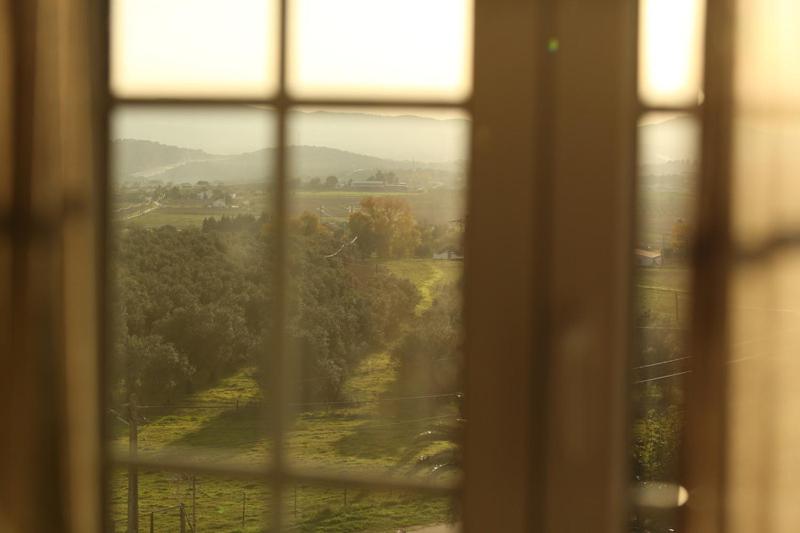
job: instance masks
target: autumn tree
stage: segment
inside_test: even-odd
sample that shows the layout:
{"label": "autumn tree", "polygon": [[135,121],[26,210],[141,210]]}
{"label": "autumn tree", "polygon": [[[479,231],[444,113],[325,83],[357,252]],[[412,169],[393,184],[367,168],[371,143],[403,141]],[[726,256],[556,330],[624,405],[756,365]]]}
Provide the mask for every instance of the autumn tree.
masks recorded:
{"label": "autumn tree", "polygon": [[395,258],[412,256],[420,243],[420,232],[407,201],[402,199],[387,197],[367,197],[361,201],[360,210],[351,214],[349,218],[349,227],[351,232],[358,237],[357,245],[364,255],[370,256],[374,253],[381,258]]}
{"label": "autumn tree", "polygon": [[677,254],[685,254],[688,249],[690,229],[687,223],[682,219],[680,218],[673,224],[671,236],[671,243],[673,252]]}

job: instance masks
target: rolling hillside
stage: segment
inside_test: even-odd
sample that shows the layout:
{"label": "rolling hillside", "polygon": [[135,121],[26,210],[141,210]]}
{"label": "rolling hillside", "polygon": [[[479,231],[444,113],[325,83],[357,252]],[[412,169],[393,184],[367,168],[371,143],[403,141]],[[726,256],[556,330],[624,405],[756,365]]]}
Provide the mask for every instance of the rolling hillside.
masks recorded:
{"label": "rolling hillside", "polygon": [[[271,178],[276,149],[271,148],[235,155],[212,155],[203,151],[171,146],[149,141],[126,139],[113,142],[113,151],[115,175],[117,180],[155,179],[174,182],[219,181],[225,183],[246,183]],[[335,175],[342,179],[366,179],[377,170],[388,171],[410,171],[421,169],[447,173],[463,173],[463,163],[424,163],[417,161],[403,161],[379,158],[322,146],[291,146],[289,150],[289,172],[291,177],[303,179]]]}

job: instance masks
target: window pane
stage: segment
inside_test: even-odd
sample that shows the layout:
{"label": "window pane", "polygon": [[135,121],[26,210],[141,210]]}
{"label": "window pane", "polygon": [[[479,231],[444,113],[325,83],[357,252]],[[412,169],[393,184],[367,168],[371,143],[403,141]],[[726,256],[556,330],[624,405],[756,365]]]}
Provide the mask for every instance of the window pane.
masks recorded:
{"label": "window pane", "polygon": [[290,0],[288,81],[290,90],[296,95],[337,97],[344,96],[391,96],[403,98],[439,97],[457,99],[466,97],[471,91],[472,31],[472,0],[337,0]]}
{"label": "window pane", "polygon": [[289,530],[310,531],[344,531],[355,532],[378,531],[414,531],[418,533],[458,533],[460,528],[457,522],[458,503],[451,498],[421,495],[400,491],[374,492],[369,490],[318,487],[305,485],[294,485],[286,489],[283,510]]}
{"label": "window pane", "polygon": [[705,0],[640,0],[639,29],[639,95],[646,105],[684,106],[697,104],[702,97],[703,42],[705,13]]}
{"label": "window pane", "polygon": [[631,529],[635,531],[675,531],[679,522],[677,509],[687,495],[679,486],[679,451],[685,410],[683,378],[691,369],[691,357],[686,348],[686,333],[690,317],[690,284],[689,255],[697,190],[699,126],[694,118],[684,115],[649,114],[644,116],[639,126],[639,166],[637,208],[638,221],[635,276],[637,301],[635,310],[636,348],[633,371],[632,408],[632,445],[634,501]]}
{"label": "window pane", "polygon": [[798,405],[796,384],[800,375],[797,353],[800,342],[800,283],[800,255],[795,239],[798,233],[798,184],[800,125],[796,110],[800,108],[797,28],[800,6],[793,0],[764,0],[757,2],[736,2],[735,31],[735,68],[732,163],[732,240],[739,249],[764,252],[734,267],[730,281],[730,303],[727,312],[730,319],[730,358],[727,370],[726,454],[725,461],[727,503],[724,518],[729,530],[736,533],[757,529],[781,532],[797,531],[800,519],[796,502],[799,490],[796,473],[800,465],[796,452],[800,438],[797,421]]}
{"label": "window pane", "polygon": [[152,456],[179,456],[184,459],[265,462],[267,454],[262,399],[263,362],[268,343],[271,294],[270,228],[272,155],[271,111],[249,107],[175,108],[135,106],[119,109],[112,115],[112,175],[111,208],[114,240],[111,253],[113,351],[108,378],[110,445],[121,454],[132,448],[132,439],[140,454]]}
{"label": "window pane", "polygon": [[274,92],[277,84],[277,8],[275,0],[111,0],[111,87],[119,96],[238,96],[265,97]]}
{"label": "window pane", "polygon": [[[238,481],[181,473],[144,470],[136,473],[138,488],[138,531],[204,531],[226,533],[253,533],[265,531],[269,519],[271,498],[268,486],[264,482],[248,481]],[[128,470],[115,470],[111,476],[110,515],[113,532],[124,533],[129,532],[129,485],[130,475]]]}
{"label": "window pane", "polygon": [[[460,436],[464,423],[461,411],[461,290],[466,144],[469,122],[465,116],[429,115],[410,109],[391,114],[385,110],[294,110],[290,116],[290,153],[291,281],[292,309],[289,330],[295,368],[293,422],[288,435],[289,459],[310,466],[428,478],[453,476],[460,468]],[[317,146],[296,146],[314,138]],[[429,144],[438,134],[442,142]]]}

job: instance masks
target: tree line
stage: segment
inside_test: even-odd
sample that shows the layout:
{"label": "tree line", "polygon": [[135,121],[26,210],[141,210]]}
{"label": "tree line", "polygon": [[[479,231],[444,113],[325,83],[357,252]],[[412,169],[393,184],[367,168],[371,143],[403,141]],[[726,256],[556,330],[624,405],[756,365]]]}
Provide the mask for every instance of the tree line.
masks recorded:
{"label": "tree line", "polygon": [[[214,384],[219,378],[245,365],[260,365],[270,345],[268,337],[272,324],[273,227],[266,217],[242,216],[207,219],[200,228],[176,229],[170,225],[148,230],[131,225],[120,233],[115,249],[114,340],[113,376],[115,393],[122,397],[135,392],[141,402],[170,402],[191,391]],[[289,240],[289,310],[287,327],[292,355],[296,358],[303,378],[298,386],[305,398],[336,399],[351,368],[365,354],[393,340],[412,316],[420,295],[411,282],[394,276],[384,268],[364,262],[361,250],[353,247],[332,258],[327,256],[351,238],[345,228],[328,228],[313,215],[305,214],[292,222]]]}

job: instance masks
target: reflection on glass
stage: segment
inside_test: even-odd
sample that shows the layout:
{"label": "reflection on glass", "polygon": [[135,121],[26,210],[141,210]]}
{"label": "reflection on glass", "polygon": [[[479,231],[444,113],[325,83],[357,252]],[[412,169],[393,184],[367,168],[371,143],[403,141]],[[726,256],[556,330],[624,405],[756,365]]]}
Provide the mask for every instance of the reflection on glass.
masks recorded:
{"label": "reflection on glass", "polygon": [[684,397],[683,378],[691,369],[691,355],[686,350],[686,329],[689,322],[690,301],[689,284],[689,259],[697,189],[699,127],[695,119],[684,115],[650,114],[644,116],[639,125],[639,155],[637,211],[638,226],[636,247],[634,251],[636,294],[635,321],[637,349],[633,371],[634,383],[632,393],[632,461],[634,505],[631,532],[675,532],[678,522],[677,506],[686,499],[678,484],[679,448],[683,424]]}
{"label": "reflection on glass", "polygon": [[[120,454],[135,450],[141,455],[205,461],[227,460],[264,463],[268,454],[264,423],[260,364],[264,355],[270,303],[269,237],[271,196],[267,179],[271,171],[270,111],[239,107],[182,109],[137,107],[119,109],[112,115],[112,157],[111,220],[113,230],[111,299],[113,352],[110,356],[108,377],[110,446]],[[223,142],[216,138],[222,131],[227,135]]]}
{"label": "reflection on glass", "polygon": [[737,2],[734,19],[743,23],[738,23],[733,34],[736,41],[733,47],[735,51],[735,65],[734,69],[737,111],[770,110],[777,116],[774,112],[780,110],[794,110],[797,105],[797,96],[800,89],[800,64],[795,60],[798,51],[797,34],[797,23],[800,16],[800,6],[795,0],[762,0],[758,2]]}
{"label": "reflection on glass", "polygon": [[204,531],[226,533],[254,533],[264,531],[269,519],[271,498],[268,487],[262,482],[235,481],[189,474],[153,471],[141,471],[137,472],[138,492],[135,508],[130,508],[128,496],[129,475],[127,471],[112,471],[111,481],[110,516],[111,531],[115,533],[127,533],[134,516],[138,523],[137,531],[169,532],[188,531]]}
{"label": "reflection on glass", "polygon": [[676,106],[697,104],[701,97],[703,54],[703,38],[705,14],[705,0],[640,0],[639,25],[639,95],[646,105],[669,105]]}
{"label": "reflection on glass", "polygon": [[[800,125],[796,111],[799,103],[800,71],[796,60],[798,51],[797,28],[800,5],[793,0],[762,0],[758,2],[737,2],[735,21],[735,102],[733,120],[732,179],[732,240],[741,250],[769,250],[735,266],[730,279],[730,303],[726,313],[730,320],[729,359],[726,388],[726,505],[724,521],[734,533],[768,528],[774,531],[792,531],[798,529],[797,494],[798,399],[796,385],[800,376],[797,354],[800,343],[800,255],[796,243],[784,237],[798,235],[798,184]],[[785,246],[769,247],[777,241]]]}
{"label": "reflection on glass", "polygon": [[277,20],[276,3],[272,0],[238,0],[234,3],[224,0],[111,0],[111,86],[116,95],[133,96],[239,96],[266,97],[275,90],[277,77]]}
{"label": "reflection on glass", "polygon": [[305,96],[392,96],[405,98],[426,97],[442,97],[457,99],[467,96],[471,89],[472,21],[472,0],[466,0],[340,0],[333,2],[326,0],[290,0],[289,5],[289,88],[295,94]]}
{"label": "reflection on glass", "polygon": [[[313,138],[316,146],[293,146],[289,151],[291,308],[289,330],[294,366],[292,420],[287,443],[289,459],[303,465],[347,472],[361,471],[426,479],[448,479],[458,474],[461,466],[462,401],[461,376],[461,292],[462,252],[467,117],[427,115],[414,109],[391,115],[379,110],[293,110],[289,118],[291,144]],[[411,524],[400,521],[388,526],[425,524],[422,517],[429,503],[420,504],[409,517]],[[444,508],[433,522],[446,522]],[[373,512],[359,507],[359,514]]]}

